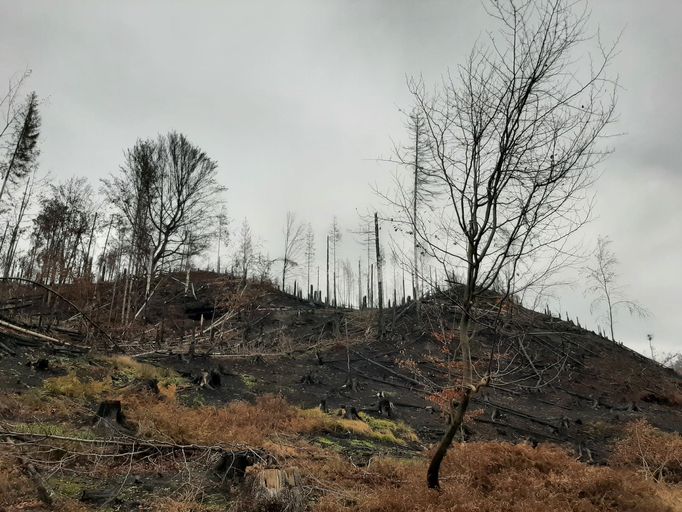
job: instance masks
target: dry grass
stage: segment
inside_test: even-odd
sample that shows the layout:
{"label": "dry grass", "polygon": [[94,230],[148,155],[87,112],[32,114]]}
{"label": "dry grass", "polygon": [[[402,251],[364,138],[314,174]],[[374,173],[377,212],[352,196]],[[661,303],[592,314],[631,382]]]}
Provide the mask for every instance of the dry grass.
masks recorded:
{"label": "dry grass", "polygon": [[132,380],[138,380],[142,381],[155,380],[161,385],[165,386],[178,384],[182,380],[178,373],[171,369],[156,366],[146,363],[140,362],[129,356],[120,355],[105,358],[104,360],[113,366],[114,369],[121,371]]}
{"label": "dry grass", "polygon": [[[679,453],[679,436],[662,433],[642,422],[629,426],[625,437],[616,445],[612,461],[614,467],[594,467],[577,462],[573,455],[556,446],[542,445],[535,449],[529,446],[503,443],[473,443],[454,446],[444,464],[441,476],[442,492],[428,490],[425,483],[426,457],[404,460],[376,457],[365,467],[359,467],[340,454],[306,441],[306,436],[325,434],[349,435],[374,440],[405,442],[413,439],[414,433],[406,425],[368,417],[366,422],[345,420],[314,410],[302,410],[289,404],[282,397],[264,396],[254,404],[234,402],[222,407],[187,407],[167,397],[163,399],[147,393],[122,396],[128,417],[137,423],[140,435],[182,443],[245,445],[262,448],[277,456],[279,463],[293,462],[302,469],[307,492],[312,491],[317,497],[309,503],[310,510],[321,512],[357,511],[362,512],[478,512],[489,511],[530,512],[549,510],[583,512],[670,512],[681,510],[682,488],[644,479],[635,447],[643,448],[650,468],[665,460],[669,467],[670,453]],[[17,466],[10,452],[0,456],[0,511],[37,506],[35,490]],[[194,495],[185,497],[171,492],[156,502],[156,509],[180,512],[217,510]],[[56,383],[61,393],[50,399],[74,402],[67,396],[81,397],[87,395],[92,383],[62,378]],[[96,474],[104,479],[127,474],[128,466],[102,465]],[[149,475],[183,472],[182,465],[161,468],[158,460],[150,467]],[[60,510],[88,510],[65,495]],[[27,425],[28,432],[55,433],[42,427]],[[136,464],[135,474],[148,474],[144,469]],[[68,428],[67,423],[49,428]]]}
{"label": "dry grass", "polygon": [[60,395],[76,399],[92,400],[100,397],[106,393],[111,392],[112,386],[110,381],[102,380],[82,379],[72,372],[64,376],[48,378],[43,381],[43,389],[49,393],[56,395]]}
{"label": "dry grass", "polygon": [[395,444],[404,444],[408,441],[414,441],[416,437],[409,427],[401,423],[373,419],[368,421],[348,420],[326,414],[318,409],[303,410],[289,404],[281,397],[266,395],[253,404],[242,402],[233,402],[223,407],[204,406],[200,407],[188,407],[172,400],[158,400],[148,396],[128,397],[126,401],[127,411],[131,420],[136,422],[141,435],[169,440],[178,443],[245,445],[262,447],[271,436],[283,434],[324,434],[352,435]]}
{"label": "dry grass", "polygon": [[466,512],[490,511],[529,512],[548,510],[586,512],[619,512],[627,510],[646,512],[671,512],[675,510],[657,492],[656,484],[644,481],[631,472],[601,467],[588,466],[576,461],[565,451],[557,447],[542,445],[536,449],[526,445],[514,445],[503,443],[472,443],[456,447],[447,458],[442,471],[442,492],[427,490],[425,483],[426,461],[377,460],[366,469],[355,468],[340,460],[314,472],[318,478],[335,491],[324,495],[313,509],[318,512],[358,511],[363,512],[453,511]]}
{"label": "dry grass", "polygon": [[645,420],[639,420],[628,424],[621,439],[615,443],[610,462],[612,466],[633,468],[642,474],[644,478],[675,483],[682,483],[682,438],[679,434],[664,432],[652,426]]}

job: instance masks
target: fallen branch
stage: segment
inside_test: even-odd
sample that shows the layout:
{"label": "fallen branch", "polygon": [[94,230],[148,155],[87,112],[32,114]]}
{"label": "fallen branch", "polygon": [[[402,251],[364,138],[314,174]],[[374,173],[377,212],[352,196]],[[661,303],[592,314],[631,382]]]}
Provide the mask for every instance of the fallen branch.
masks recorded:
{"label": "fallen branch", "polygon": [[[40,500],[46,505],[50,507],[54,504],[56,496],[54,492],[46,483],[36,468],[27,458],[18,453],[17,458],[24,471],[29,477],[37,489]],[[11,445],[16,447],[11,435],[5,435],[6,442]]]}
{"label": "fallen branch", "polygon": [[68,304],[83,316],[83,318],[96,328],[100,332],[106,336],[112,346],[120,351],[120,349],[114,341],[109,333],[107,332],[95,322],[77,306],[75,304],[53,289],[41,283],[29,279],[17,277],[0,277],[0,280],[7,281],[18,281],[28,283],[42,288],[53,294]]}
{"label": "fallen branch", "polygon": [[12,439],[25,441],[28,439],[33,439],[42,440],[46,439],[95,445],[109,445],[123,447],[153,448],[159,451],[165,449],[169,450],[188,451],[210,451],[240,455],[252,454],[261,458],[266,458],[266,453],[260,450],[256,450],[242,446],[235,446],[233,450],[220,445],[179,444],[170,442],[151,440],[146,440],[134,437],[122,438],[82,438],[70,436],[30,433],[7,430],[0,430],[0,437],[4,437],[8,443],[16,446]]}
{"label": "fallen branch", "polygon": [[395,376],[420,387],[424,385],[423,383],[417,380],[410,377],[404,375],[384,365],[373,360],[354,350],[349,351],[359,356],[364,359],[368,362],[377,366],[381,368]]}
{"label": "fallen branch", "polygon": [[22,327],[13,324],[3,320],[0,320],[0,327],[4,327],[23,334],[52,343],[78,349],[88,351],[89,347],[72,344],[57,339]]}

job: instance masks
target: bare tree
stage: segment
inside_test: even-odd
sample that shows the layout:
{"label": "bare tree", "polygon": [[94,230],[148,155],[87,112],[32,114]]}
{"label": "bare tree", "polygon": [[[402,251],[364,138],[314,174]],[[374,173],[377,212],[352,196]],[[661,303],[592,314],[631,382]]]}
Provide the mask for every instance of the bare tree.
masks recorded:
{"label": "bare tree", "polygon": [[125,161],[118,175],[103,181],[108,199],[128,222],[131,229],[135,271],[146,275],[145,297],[149,296],[152,278],[161,261],[176,257],[185,257],[189,243],[188,234],[192,232],[192,247],[199,251],[204,249],[209,242],[212,232],[210,224],[213,217],[210,212],[220,201],[220,193],[225,189],[217,183],[217,164],[183,135],[176,132],[171,132],[156,139],[139,140],[132,149],[125,152]]}
{"label": "bare tree", "polygon": [[411,237],[412,245],[411,258],[403,258],[406,260],[411,259],[409,265],[412,281],[412,296],[415,301],[418,319],[420,315],[420,299],[423,292],[420,288],[421,270],[420,262],[422,250],[417,230],[421,207],[427,204],[433,195],[438,191],[438,187],[431,187],[432,163],[428,160],[435,154],[430,146],[432,139],[429,135],[427,124],[420,109],[416,107],[407,116],[407,128],[410,139],[407,145],[393,149],[396,156],[395,162],[409,169],[411,176],[411,191],[409,186],[399,186],[398,188],[404,195],[398,200],[404,207],[400,209],[400,218],[391,219],[394,225],[401,226],[393,229],[407,232]]}
{"label": "bare tree", "polygon": [[[14,209],[15,219],[14,225],[9,235],[7,250],[5,254],[4,269],[4,278],[9,276],[16,256],[17,248],[21,235],[24,230],[22,224],[28,207],[32,198],[36,180],[35,174],[36,170],[34,167],[33,175],[27,178],[21,200],[16,204]],[[5,236],[0,243],[0,251],[2,250],[5,240]]]}
{"label": "bare tree", "polygon": [[219,274],[221,271],[221,250],[223,245],[227,246],[230,238],[230,227],[229,229],[230,220],[225,209],[224,205],[216,217],[217,223],[217,265],[216,269]]}
{"label": "bare tree", "polygon": [[96,216],[96,210],[92,198],[93,194],[92,189],[85,178],[71,178],[63,183],[51,185],[47,194],[41,199],[39,212],[33,221],[33,243],[36,249],[41,281],[50,284],[62,284],[76,277],[86,255],[85,246],[87,235],[91,232]]}
{"label": "bare tree", "polygon": [[261,283],[265,282],[270,280],[271,276],[271,271],[272,267],[276,260],[271,258],[268,254],[264,254],[260,252],[255,256],[253,267],[254,265],[254,273]]}
{"label": "bare tree", "polygon": [[283,263],[282,268],[282,291],[286,291],[285,286],[285,282],[287,271],[299,265],[297,260],[304,243],[304,226],[296,221],[296,217],[295,212],[287,211],[284,232],[285,237],[284,242],[284,254],[282,259]]}
{"label": "bare tree", "polygon": [[335,308],[337,305],[337,244],[341,241],[342,235],[336,216],[335,215],[329,229],[328,240],[331,244],[331,249],[333,265],[332,264],[333,280],[333,295],[332,304]]}
{"label": "bare tree", "polygon": [[461,270],[465,281],[452,295],[458,306],[458,339],[463,362],[462,397],[453,413],[453,420],[434,454],[427,475],[428,486],[438,488],[440,465],[468,407],[469,397],[491,379],[486,365],[480,382],[475,381],[472,351],[476,352],[476,303],[491,289],[501,292],[503,301],[563,263],[567,238],[584,224],[590,212],[585,193],[594,179],[593,168],[609,152],[600,146],[601,139],[615,112],[615,85],[605,74],[614,50],[603,50],[589,67],[583,68],[575,50],[586,40],[587,15],[575,2],[564,0],[518,2],[507,0],[487,2],[489,13],[500,25],[487,47],[477,45],[456,75],[449,75],[433,93],[427,93],[421,81],[410,81],[410,89],[428,134],[433,185],[439,192],[416,222],[416,232],[425,253],[439,263],[450,280]]}
{"label": "bare tree", "polygon": [[235,257],[235,269],[241,276],[243,283],[246,283],[249,273],[254,270],[257,261],[257,257],[256,253],[251,229],[247,219],[244,219],[239,233],[239,238],[237,242],[237,247]]}
{"label": "bare tree", "polygon": [[310,279],[311,270],[315,261],[315,238],[313,228],[309,222],[307,225],[305,236],[305,257],[307,273],[307,292],[309,300],[313,299],[312,295],[313,295],[310,291],[311,288]]}
{"label": "bare tree", "polygon": [[[594,296],[591,306],[591,313],[601,311],[600,318],[605,319],[609,326],[611,338],[615,342],[614,325],[614,317],[617,311],[624,308],[632,315],[643,317],[648,316],[648,311],[636,301],[626,298],[624,287],[618,284],[618,276],[617,271],[618,261],[614,253],[610,248],[612,241],[607,237],[599,236],[593,258],[593,264],[584,268],[584,273],[588,281],[587,293]],[[649,342],[654,337],[650,335]]]}

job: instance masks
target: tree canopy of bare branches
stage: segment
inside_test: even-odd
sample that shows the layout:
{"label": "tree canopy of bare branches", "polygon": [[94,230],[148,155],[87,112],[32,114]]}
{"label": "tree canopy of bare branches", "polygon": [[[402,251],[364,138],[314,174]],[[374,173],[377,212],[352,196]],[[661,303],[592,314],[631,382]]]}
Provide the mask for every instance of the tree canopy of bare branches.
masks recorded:
{"label": "tree canopy of bare branches", "polygon": [[295,213],[289,210],[286,215],[284,234],[284,253],[282,259],[282,291],[286,291],[285,285],[287,272],[299,265],[298,260],[302,247],[303,249],[305,231],[302,223],[297,222]]}
{"label": "tree canopy of bare branches", "polygon": [[[600,47],[598,57],[590,57],[587,66],[579,53],[594,40],[587,38],[587,13],[579,10],[581,4],[567,0],[488,1],[487,10],[498,26],[487,45],[477,44],[464,64],[444,78],[440,86],[429,92],[420,79],[408,82],[420,117],[426,125],[430,186],[437,191],[413,226],[423,250],[442,265],[451,282],[460,271],[464,276],[462,291],[455,296],[461,313],[458,334],[463,363],[463,384],[468,393],[475,386],[472,351],[475,347],[475,305],[481,296],[493,288],[507,297],[553,271],[567,255],[566,240],[590,217],[589,188],[595,178],[594,168],[609,153],[602,140],[614,118],[616,84],[607,74],[614,50]],[[429,471],[429,486],[437,487],[440,462],[446,451],[440,449]],[[410,197],[409,193],[397,194],[399,204],[410,209],[412,201],[400,202],[400,197]]]}
{"label": "tree canopy of bare branches", "polygon": [[51,285],[64,283],[78,276],[79,270],[83,268],[88,256],[85,250],[88,236],[93,228],[96,214],[95,206],[92,200],[92,189],[85,178],[72,178],[62,183],[50,186],[47,194],[41,198],[39,211],[33,222],[33,244],[29,276],[33,273],[34,262],[36,263],[40,281]]}
{"label": "tree canopy of bare branches", "polygon": [[648,311],[636,301],[627,298],[623,286],[618,283],[618,275],[617,270],[618,260],[610,247],[612,242],[608,237],[599,237],[593,257],[593,263],[585,267],[584,272],[588,286],[586,292],[594,297],[591,306],[591,313],[600,312],[600,318],[608,323],[612,340],[615,341],[614,326],[614,318],[617,311],[624,308],[632,315],[643,317],[648,316]]}
{"label": "tree canopy of bare branches", "polygon": [[192,256],[186,252],[190,246],[196,251],[206,246],[212,234],[211,225],[213,217],[212,213],[219,205],[222,188],[217,181],[217,163],[180,133],[171,132],[156,139],[138,140],[134,147],[125,153],[125,160],[118,174],[104,181],[105,192],[112,205],[126,220],[130,229],[134,271],[147,275],[146,292],[148,296],[152,277],[162,261],[169,262],[174,258]]}

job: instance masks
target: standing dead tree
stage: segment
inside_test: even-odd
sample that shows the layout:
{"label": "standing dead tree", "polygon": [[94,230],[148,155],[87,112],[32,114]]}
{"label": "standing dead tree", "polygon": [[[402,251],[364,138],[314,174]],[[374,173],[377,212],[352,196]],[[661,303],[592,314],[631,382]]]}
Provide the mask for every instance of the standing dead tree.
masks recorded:
{"label": "standing dead tree", "polygon": [[379,233],[380,229],[379,224],[378,215],[375,211],[374,216],[375,244],[377,267],[378,306],[378,338],[383,340],[384,329],[383,306],[383,257],[381,251],[380,238]]}
{"label": "standing dead tree", "polygon": [[314,300],[314,295],[310,281],[310,275],[312,267],[315,261],[315,238],[313,229],[310,223],[308,223],[305,235],[305,256],[307,276],[307,288],[308,300]]}
{"label": "standing dead tree", "polygon": [[439,192],[414,225],[420,244],[428,255],[441,264],[447,276],[464,273],[464,284],[453,289],[452,299],[458,305],[458,339],[463,368],[462,395],[447,432],[437,448],[426,475],[429,487],[438,487],[440,465],[466,411],[469,397],[490,380],[489,368],[483,368],[483,377],[475,379],[471,353],[476,351],[476,304],[490,289],[502,294],[502,302],[564,263],[568,237],[583,225],[590,213],[587,191],[594,179],[593,169],[609,152],[599,145],[614,115],[616,84],[605,75],[614,51],[600,48],[600,56],[583,69],[577,51],[586,39],[587,13],[577,11],[577,3],[564,0],[515,2],[513,0],[488,2],[488,12],[500,25],[487,46],[476,46],[456,75],[449,75],[435,91],[428,94],[420,81],[410,81],[409,87],[428,134],[433,185]]}
{"label": "standing dead tree", "polygon": [[[336,217],[334,217],[329,229],[328,240],[328,253],[329,251],[329,243],[331,243],[331,249],[333,268],[332,267],[333,279],[333,296],[332,303],[333,307],[337,307],[337,245],[341,240],[342,236],[340,228]],[[329,260],[327,263],[328,273],[329,275]]]}
{"label": "standing dead tree", "polygon": [[247,279],[251,272],[253,272],[257,262],[257,256],[250,225],[245,217],[242,223],[237,244],[237,248],[234,257],[234,267],[241,277],[242,283],[246,284]]}
{"label": "standing dead tree", "polygon": [[618,275],[616,269],[619,262],[610,247],[612,241],[607,237],[599,237],[593,259],[593,265],[585,268],[584,273],[588,281],[587,293],[595,297],[591,305],[591,313],[603,309],[601,317],[608,322],[611,338],[615,342],[614,325],[614,316],[617,310],[624,308],[632,315],[643,317],[648,316],[648,311],[636,301],[626,298],[624,287],[618,284]]}
{"label": "standing dead tree", "polygon": [[284,249],[282,269],[282,291],[286,291],[285,287],[287,271],[298,266],[297,260],[304,242],[304,226],[296,221],[296,216],[294,212],[289,211],[286,215],[284,234]]}
{"label": "standing dead tree", "polygon": [[396,146],[394,150],[395,158],[389,160],[409,170],[411,187],[401,183],[400,178],[396,176],[397,187],[401,196],[398,201],[402,206],[398,216],[391,219],[395,232],[404,232],[411,237],[411,255],[407,256],[395,246],[394,252],[410,270],[412,282],[412,296],[415,301],[416,310],[419,319],[422,292],[419,281],[423,279],[420,263],[423,255],[423,251],[416,227],[418,224],[422,207],[428,205],[431,198],[439,189],[432,187],[431,175],[433,171],[430,159],[433,155],[433,151],[429,146],[432,140],[428,132],[428,126],[419,108],[414,108],[407,116],[406,126],[409,134],[409,142],[403,147]]}
{"label": "standing dead tree", "polygon": [[39,154],[38,143],[40,132],[41,119],[38,108],[38,99],[35,92],[30,93],[24,105],[15,112],[13,104],[15,100],[15,93],[20,85],[11,85],[8,94],[1,102],[7,102],[7,124],[0,135],[4,135],[6,131],[10,130],[10,136],[3,143],[6,154],[6,160],[0,163],[0,170],[2,174],[2,183],[0,187],[0,201],[4,196],[8,182],[21,178],[29,173]]}
{"label": "standing dead tree", "polygon": [[229,226],[230,220],[225,209],[224,205],[216,216],[217,226],[216,230],[217,240],[217,260],[216,269],[217,273],[221,273],[221,250],[224,245],[227,246],[231,235]]}

